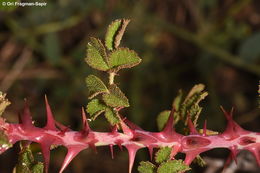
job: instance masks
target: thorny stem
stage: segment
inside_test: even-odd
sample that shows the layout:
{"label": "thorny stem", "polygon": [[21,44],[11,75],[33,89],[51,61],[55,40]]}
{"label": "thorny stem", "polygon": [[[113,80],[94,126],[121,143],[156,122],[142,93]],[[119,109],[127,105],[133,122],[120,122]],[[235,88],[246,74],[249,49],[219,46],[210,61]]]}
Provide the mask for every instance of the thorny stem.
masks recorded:
{"label": "thorny stem", "polygon": [[[216,148],[226,148],[230,150],[232,158],[234,159],[240,150],[247,150],[253,153],[259,165],[260,165],[260,133],[252,132],[243,129],[236,123],[232,120],[232,113],[228,113],[223,110],[228,122],[227,128],[223,133],[216,135],[206,135],[207,130],[205,126],[202,134],[198,133],[193,123],[189,120],[190,135],[185,136],[176,132],[173,127],[173,122],[174,110],[173,110],[163,131],[159,132],[151,132],[143,130],[127,120],[120,122],[123,132],[118,132],[116,127],[110,132],[98,132],[92,131],[89,127],[84,111],[82,112],[83,124],[83,129],[80,131],[73,131],[61,125],[54,120],[54,119],[46,98],[47,124],[44,128],[35,127],[32,123],[30,112],[28,107],[25,107],[23,115],[20,118],[20,124],[13,124],[5,122],[1,117],[0,122],[0,130],[4,131],[10,143],[14,145],[17,141],[26,140],[39,143],[42,147],[42,151],[45,161],[45,172],[47,173],[48,169],[50,152],[49,152],[51,145],[61,145],[66,147],[68,151],[60,171],[62,173],[74,157],[81,151],[89,147],[94,148],[97,146],[108,146],[113,147],[113,145],[123,146],[127,148],[129,155],[129,173],[131,172],[136,152],[140,149],[146,147],[151,151],[155,148],[169,146],[167,147],[172,147],[171,160],[179,152],[187,154],[186,155],[184,163],[190,165],[196,156],[203,152]],[[9,147],[0,146],[0,153],[6,151]]]}

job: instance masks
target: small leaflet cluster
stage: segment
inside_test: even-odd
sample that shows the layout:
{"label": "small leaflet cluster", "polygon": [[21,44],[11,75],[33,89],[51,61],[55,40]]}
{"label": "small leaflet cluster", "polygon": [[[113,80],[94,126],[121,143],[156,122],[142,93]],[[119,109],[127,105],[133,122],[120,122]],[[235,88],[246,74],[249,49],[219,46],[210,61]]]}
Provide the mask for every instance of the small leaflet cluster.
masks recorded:
{"label": "small leaflet cluster", "polygon": [[[217,148],[228,148],[231,152],[229,161],[236,158],[236,155],[242,150],[249,150],[255,157],[260,167],[260,133],[244,130],[232,119],[233,111],[228,112],[221,108],[227,120],[227,126],[223,134],[208,130],[205,123],[202,129],[198,128],[197,120],[202,109],[199,105],[200,101],[205,98],[207,94],[204,90],[204,85],[200,84],[195,86],[184,99],[181,91],[173,102],[172,109],[164,111],[158,116],[157,122],[161,132],[151,132],[144,130],[120,115],[120,110],[130,105],[126,96],[114,82],[114,79],[120,69],[130,68],[140,63],[141,60],[134,51],[124,48],[119,47],[123,34],[130,20],[123,19],[114,21],[108,28],[105,40],[105,45],[99,40],[95,38],[91,38],[90,42],[87,46],[87,55],[86,62],[93,68],[108,73],[108,84],[105,84],[99,77],[90,74],[86,79],[86,83],[90,93],[89,102],[86,107],[86,111],[93,120],[103,113],[113,128],[111,132],[97,132],[90,129],[85,111],[82,107],[82,129],[79,131],[75,131],[57,122],[54,118],[46,96],[45,99],[47,122],[43,128],[37,127],[33,124],[32,117],[26,100],[23,113],[19,115],[19,123],[7,123],[4,118],[0,117],[0,154],[4,152],[17,142],[22,141],[29,141],[21,144],[21,153],[19,157],[19,162],[13,171],[24,173],[29,171],[32,173],[48,172],[50,160],[50,153],[52,146],[63,146],[67,148],[67,153],[60,170],[59,173],[63,172],[78,153],[88,148],[94,149],[99,146],[109,146],[111,151],[112,159],[114,157],[113,146],[125,147],[129,155],[129,167],[128,172],[131,173],[137,151],[143,148],[147,148],[152,159],[155,154],[155,164],[148,162],[141,162],[137,170],[141,173],[175,173],[184,172],[190,169],[189,165],[196,159],[202,161],[199,155],[206,151]],[[35,161],[29,146],[31,142],[39,143],[44,160],[44,164]],[[175,131],[175,124],[182,121],[188,128],[181,133]],[[0,111],[3,111],[9,103],[1,92],[0,103]],[[184,161],[175,158],[178,153],[184,153],[185,157]],[[154,148],[159,148],[158,152],[153,155]]]}
{"label": "small leaflet cluster", "polygon": [[119,47],[121,40],[127,25],[131,21],[126,19],[116,20],[109,25],[105,38],[105,46],[101,40],[94,38],[90,38],[90,41],[87,46],[87,54],[86,61],[88,65],[97,70],[103,71],[107,72],[109,76],[109,80],[107,85],[99,78],[94,75],[89,75],[86,79],[86,84],[88,88],[90,96],[89,97],[90,101],[87,106],[86,111],[94,121],[100,114],[104,113],[105,117],[106,117],[110,124],[115,125],[119,123],[120,119],[119,112],[122,108],[129,107],[129,102],[126,96],[114,82],[114,78],[121,69],[134,67],[139,64],[141,60],[135,51],[123,47]]}

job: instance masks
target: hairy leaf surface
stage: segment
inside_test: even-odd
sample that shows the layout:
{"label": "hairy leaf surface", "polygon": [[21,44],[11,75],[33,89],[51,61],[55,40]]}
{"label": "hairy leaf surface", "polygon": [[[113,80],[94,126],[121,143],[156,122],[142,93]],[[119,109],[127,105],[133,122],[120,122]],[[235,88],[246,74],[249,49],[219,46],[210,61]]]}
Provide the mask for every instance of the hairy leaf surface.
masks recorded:
{"label": "hairy leaf surface", "polygon": [[97,77],[93,75],[89,75],[86,79],[86,81],[87,87],[90,93],[89,99],[91,99],[97,95],[101,93],[109,92],[108,91],[108,90],[104,83],[103,84],[102,80]]}
{"label": "hairy leaf surface", "polygon": [[114,84],[109,87],[109,93],[107,93],[103,94],[103,99],[106,104],[107,105],[111,107],[129,107],[129,103],[127,98],[121,90]]}
{"label": "hairy leaf surface", "polygon": [[102,43],[99,39],[93,38],[91,38],[90,41],[87,46],[87,55],[86,59],[85,59],[88,64],[93,68],[98,70],[105,71],[109,69],[107,62],[107,56],[106,51]]}
{"label": "hairy leaf surface", "polygon": [[120,48],[112,52],[109,56],[108,60],[110,71],[116,72],[120,70],[121,69],[125,68],[129,68],[133,67],[137,65],[141,62],[141,60],[137,54],[137,53],[133,51],[128,49],[129,48]]}
{"label": "hairy leaf surface", "polygon": [[108,107],[107,107],[105,111],[105,116],[109,123],[112,125],[118,124],[120,120],[119,119],[117,115],[117,112],[112,109]]}
{"label": "hairy leaf surface", "polygon": [[146,161],[142,161],[138,167],[138,169],[139,173],[155,173],[155,167],[156,169],[155,165],[148,161],[144,162]]}
{"label": "hairy leaf surface", "polygon": [[89,103],[88,103],[86,111],[88,112],[86,113],[89,113],[91,118],[94,119],[103,112],[104,112],[107,106],[100,102],[100,100],[96,99],[91,100]]}
{"label": "hairy leaf surface", "polygon": [[161,163],[168,160],[170,158],[170,154],[172,149],[169,147],[162,147],[164,148],[160,148],[156,154],[155,159],[155,160],[157,163]]}
{"label": "hairy leaf surface", "polygon": [[125,19],[119,19],[121,20],[116,20],[111,23],[108,28],[107,31],[105,38],[105,43],[106,47],[110,50],[114,50],[113,49],[118,47],[122,38],[123,35],[126,28],[126,27],[130,21],[131,20]]}
{"label": "hairy leaf surface", "polygon": [[159,167],[157,171],[159,173],[180,173],[186,171],[190,169],[189,166],[185,165],[183,161],[181,160],[172,160],[168,161],[164,163],[162,163]]}

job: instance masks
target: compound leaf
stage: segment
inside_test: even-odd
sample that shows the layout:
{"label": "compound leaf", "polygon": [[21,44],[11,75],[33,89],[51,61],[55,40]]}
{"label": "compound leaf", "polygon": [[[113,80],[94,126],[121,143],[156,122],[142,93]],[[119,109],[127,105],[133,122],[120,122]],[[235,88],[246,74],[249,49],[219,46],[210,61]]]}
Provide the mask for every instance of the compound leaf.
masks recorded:
{"label": "compound leaf", "polygon": [[166,161],[170,158],[170,154],[172,149],[169,147],[162,147],[164,148],[160,148],[157,152],[155,156],[155,160],[157,163],[161,163]]}
{"label": "compound leaf", "polygon": [[107,105],[111,107],[129,107],[129,103],[127,98],[121,90],[114,84],[109,87],[109,93],[107,93],[103,94],[103,99],[106,104]]}
{"label": "compound leaf", "polygon": [[202,109],[199,105],[199,104],[208,94],[208,93],[204,91],[205,86],[202,84],[197,84],[199,85],[195,85],[190,91],[181,105],[179,110],[180,116],[183,118],[181,119],[186,119],[186,117],[184,116],[190,115],[190,117],[192,120],[195,126],[197,126],[197,121],[200,114],[202,110]]}
{"label": "compound leaf", "polygon": [[138,167],[138,169],[139,173],[155,173],[155,167],[156,169],[155,165],[148,161],[144,162],[146,161],[142,161]]}
{"label": "compound leaf", "polygon": [[97,95],[101,93],[109,92],[108,91],[108,90],[104,83],[103,84],[102,80],[97,77],[93,75],[89,75],[86,79],[86,81],[87,87],[90,93],[89,99],[91,99]]}
{"label": "compound leaf", "polygon": [[160,165],[157,171],[159,173],[179,173],[184,172],[190,169],[188,165],[184,164],[185,163],[181,160],[172,160],[165,162]]}
{"label": "compound leaf", "polygon": [[87,46],[87,56],[85,60],[89,66],[90,66],[95,69],[99,70],[104,71],[108,70],[107,57],[106,51],[102,43],[99,39],[94,38],[90,38],[90,41]]}
{"label": "compound leaf", "polygon": [[129,48],[120,48],[115,50],[109,55],[108,62],[110,70],[111,71],[116,72],[120,70],[121,69],[125,68],[129,68],[133,67],[137,65],[141,62],[141,60],[137,54],[137,53],[133,51],[128,49]]}

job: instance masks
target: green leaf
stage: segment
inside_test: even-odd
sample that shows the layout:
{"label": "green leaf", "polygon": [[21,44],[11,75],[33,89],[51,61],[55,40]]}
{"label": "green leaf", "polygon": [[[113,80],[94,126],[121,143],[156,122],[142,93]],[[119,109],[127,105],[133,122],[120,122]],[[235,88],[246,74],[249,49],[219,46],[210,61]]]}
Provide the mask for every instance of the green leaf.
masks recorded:
{"label": "green leaf", "polygon": [[107,105],[111,107],[129,107],[129,103],[127,98],[121,90],[114,84],[109,87],[109,93],[107,93],[103,94],[103,99],[106,104]]}
{"label": "green leaf", "polygon": [[105,71],[109,69],[108,67],[107,60],[107,56],[106,51],[102,43],[99,39],[93,38],[89,38],[91,39],[87,46],[87,56],[85,60],[91,67],[98,70]]}
{"label": "green leaf", "polygon": [[138,167],[138,169],[139,173],[155,173],[155,167],[156,169],[155,164],[154,166],[151,162],[147,161],[146,162],[142,161]]}
{"label": "green leaf", "polygon": [[15,168],[14,167],[14,172],[17,173],[43,173],[44,167],[42,163],[40,162],[36,162],[34,159],[32,152],[30,148],[30,146],[23,147],[21,143],[21,151],[18,158],[18,162]]}
{"label": "green leaf", "polygon": [[208,93],[204,91],[205,87],[203,84],[197,84],[199,85],[195,85],[190,91],[181,105],[179,111],[181,117],[186,120],[187,119],[187,115],[190,115],[190,117],[193,122],[196,128],[197,124],[197,121],[202,110],[202,109],[199,105],[199,104],[208,94]]}
{"label": "green leaf", "polygon": [[0,91],[0,118],[2,114],[5,110],[7,106],[11,104],[8,100],[9,99],[4,98],[6,97],[6,94],[5,94]]}
{"label": "green leaf", "polygon": [[156,163],[161,163],[168,160],[169,158],[170,160],[170,154],[172,149],[169,147],[162,147],[164,148],[160,148],[157,152],[155,158]]}
{"label": "green leaf", "polygon": [[114,38],[115,38],[114,41],[114,47],[117,48],[119,47],[117,46],[119,46],[124,33],[126,28],[130,21],[129,19],[122,19],[122,21],[121,25]]}
{"label": "green leaf", "polygon": [[[180,89],[179,93],[175,98],[172,104],[172,107],[175,108],[174,117],[174,121],[176,125],[181,119],[186,125],[187,115],[189,115],[196,128],[197,124],[197,121],[202,110],[202,107],[199,106],[199,104],[208,94],[208,93],[204,91],[205,86],[202,84],[198,84],[193,87],[185,98],[184,100],[183,98],[183,94],[181,90]],[[162,130],[166,123],[170,114],[170,110],[165,110],[158,115],[157,120],[158,130]]]}
{"label": "green leaf", "polygon": [[179,90],[178,94],[175,98],[172,105],[175,109],[177,111],[178,111],[180,107],[182,102],[182,98],[183,94],[181,90]]}
{"label": "green leaf", "polygon": [[192,100],[191,103],[191,104],[194,103],[198,103],[208,95],[207,92],[203,92],[204,88],[205,90],[205,85],[201,84],[197,84],[196,86],[195,84],[193,88],[192,88],[187,96],[188,97],[186,97],[184,102],[188,102],[188,100],[190,100],[193,96],[197,94],[202,95],[204,96],[202,96],[197,99]]}
{"label": "green leaf", "polygon": [[119,123],[120,121],[117,115],[117,112],[108,107],[105,109],[105,116],[108,121],[111,125],[115,125]]}
{"label": "green leaf", "polygon": [[190,167],[184,164],[185,163],[181,160],[171,160],[169,161],[168,161],[164,163],[162,163],[159,167],[157,171],[159,173],[179,173],[184,172],[191,169],[190,168]]}
{"label": "green leaf", "polygon": [[161,131],[164,127],[168,119],[171,112],[170,110],[166,110],[162,112],[157,116],[157,125],[159,130]]}
{"label": "green leaf", "polygon": [[5,131],[0,131],[0,154],[5,151],[11,147],[12,147],[12,145],[9,141],[8,138],[4,132]]}
{"label": "green leaf", "polygon": [[195,164],[196,162],[199,166],[204,167],[206,166],[206,163],[200,155],[196,156],[196,157],[194,161]]}
{"label": "green leaf", "polygon": [[18,159],[18,163],[16,167],[17,168],[17,172],[20,173],[25,173],[24,171],[30,170],[31,165],[34,161],[33,154],[32,156],[32,151],[28,148],[30,147],[24,147],[26,148],[22,148],[22,150],[20,154]]}
{"label": "green leaf", "polygon": [[110,71],[115,72],[119,71],[121,69],[125,68],[129,68],[133,67],[137,65],[141,62],[141,60],[137,54],[137,53],[133,51],[128,49],[129,48],[121,48],[114,50],[109,56],[108,62],[110,70]]}
{"label": "green leaf", "polygon": [[105,38],[105,43],[106,47],[110,50],[114,50],[113,49],[118,47],[122,38],[123,35],[126,28],[126,27],[130,21],[131,20],[126,19],[122,19],[120,20],[116,20],[111,23],[108,27],[107,32]]}
{"label": "green leaf", "polygon": [[104,112],[107,106],[100,102],[100,100],[96,99],[91,100],[88,104],[86,109],[87,113],[89,113],[91,118],[94,119],[99,115]]}
{"label": "green leaf", "polygon": [[43,163],[40,162],[38,163],[33,166],[32,167],[32,173],[43,173],[44,167]]}
{"label": "green leaf", "polygon": [[109,92],[108,91],[108,90],[104,83],[103,84],[102,80],[97,77],[93,75],[89,75],[86,79],[86,81],[87,87],[90,93],[89,99],[91,99],[101,93]]}

